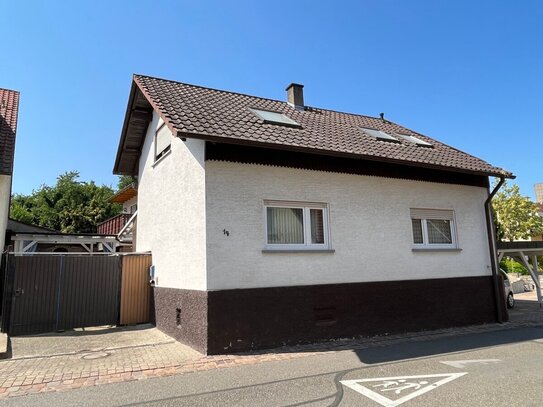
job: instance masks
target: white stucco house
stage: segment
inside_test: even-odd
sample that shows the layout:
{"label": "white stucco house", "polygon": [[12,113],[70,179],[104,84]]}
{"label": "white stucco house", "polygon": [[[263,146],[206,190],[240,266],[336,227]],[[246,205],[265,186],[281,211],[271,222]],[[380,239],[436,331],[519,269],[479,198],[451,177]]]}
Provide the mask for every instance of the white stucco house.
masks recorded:
{"label": "white stucco house", "polygon": [[14,157],[19,101],[19,92],[0,88],[0,254],[4,251],[6,231],[8,219],[10,203]]}
{"label": "white stucco house", "polygon": [[303,100],[303,85],[291,84],[287,89],[287,101],[279,101],[138,75],[134,75],[113,173],[138,176],[137,251],[151,251],[155,270],[154,303],[157,327],[200,351],[213,354],[335,338],[421,330],[499,321],[506,317],[496,270],[495,245],[489,206],[489,177],[513,177],[507,171],[387,120],[307,106]]}

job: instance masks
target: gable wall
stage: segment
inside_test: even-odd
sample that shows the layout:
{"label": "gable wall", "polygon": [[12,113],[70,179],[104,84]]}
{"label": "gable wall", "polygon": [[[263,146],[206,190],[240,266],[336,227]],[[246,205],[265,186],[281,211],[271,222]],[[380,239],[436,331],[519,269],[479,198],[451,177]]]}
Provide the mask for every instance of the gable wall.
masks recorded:
{"label": "gable wall", "polygon": [[[207,254],[208,288],[212,290],[226,289],[362,282],[432,279],[491,275],[490,262],[483,204],[487,196],[487,189],[480,187],[347,174],[210,160],[206,162]],[[263,203],[264,199],[329,203],[331,240],[334,253],[263,253],[265,238]],[[410,210],[414,208],[454,209],[456,216],[459,245],[462,250],[458,252],[413,252]],[[224,235],[223,230],[228,230],[229,236]]]}
{"label": "gable wall", "polygon": [[154,112],[152,121],[149,125],[139,164],[137,236],[136,251],[151,251],[158,278],[156,286],[172,288],[206,290],[205,223],[204,153],[205,143],[198,140],[188,140],[184,142],[176,137],[172,137],[171,152],[160,161],[154,164],[154,136],[159,120],[158,115]]}
{"label": "gable wall", "polygon": [[135,196],[124,202],[123,203],[123,213],[130,213],[130,207],[135,204],[137,204],[137,196]]}

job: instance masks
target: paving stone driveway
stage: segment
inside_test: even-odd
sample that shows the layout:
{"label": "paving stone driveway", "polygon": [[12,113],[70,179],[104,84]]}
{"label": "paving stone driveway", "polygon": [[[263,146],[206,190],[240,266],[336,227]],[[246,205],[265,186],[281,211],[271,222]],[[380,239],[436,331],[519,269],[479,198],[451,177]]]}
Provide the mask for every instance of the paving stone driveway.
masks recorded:
{"label": "paving stone driveway", "polygon": [[191,372],[311,356],[325,352],[336,352],[384,346],[407,341],[424,341],[436,338],[516,328],[517,327],[543,325],[543,312],[532,298],[525,298],[524,309],[511,314],[511,321],[505,324],[494,324],[367,338],[339,340],[313,344],[286,347],[242,354],[213,356],[205,356],[177,342],[150,325],[122,328],[97,328],[72,331],[60,334],[18,337],[11,338],[12,358],[0,361],[0,398],[12,397],[41,392],[58,391],[123,381],[143,380],[149,377],[166,376]]}
{"label": "paving stone driveway", "polygon": [[62,385],[84,384],[102,378],[114,379],[110,375],[125,375],[149,370],[169,368],[202,358],[201,354],[163,334],[151,325],[119,328],[103,327],[87,329],[80,329],[57,334],[11,337],[12,358],[0,362],[0,394],[42,391],[47,388],[56,389]]}

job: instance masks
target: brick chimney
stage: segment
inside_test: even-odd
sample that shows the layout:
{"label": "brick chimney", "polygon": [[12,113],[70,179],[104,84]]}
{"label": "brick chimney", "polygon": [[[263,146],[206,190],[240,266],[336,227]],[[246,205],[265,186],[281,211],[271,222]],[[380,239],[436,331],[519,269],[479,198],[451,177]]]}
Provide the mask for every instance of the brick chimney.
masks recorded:
{"label": "brick chimney", "polygon": [[288,103],[294,107],[299,110],[304,110],[304,106],[303,89],[304,85],[292,83],[286,88],[287,93],[287,97]]}

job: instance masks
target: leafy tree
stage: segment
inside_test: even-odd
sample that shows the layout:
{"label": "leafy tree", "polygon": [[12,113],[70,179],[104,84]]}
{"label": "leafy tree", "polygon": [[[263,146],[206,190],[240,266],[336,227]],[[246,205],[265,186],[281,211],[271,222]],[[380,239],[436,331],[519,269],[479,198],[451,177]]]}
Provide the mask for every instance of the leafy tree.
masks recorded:
{"label": "leafy tree", "polygon": [[498,236],[503,240],[512,241],[522,239],[528,239],[532,236],[542,234],[543,232],[543,219],[538,213],[538,206],[527,197],[521,195],[518,185],[514,184],[510,186],[506,182],[494,197],[492,202],[496,217],[498,232]]}
{"label": "leafy tree", "polygon": [[59,176],[54,186],[43,185],[37,190],[28,195],[17,194],[12,197],[10,216],[16,220],[49,228],[68,233],[95,233],[97,224],[121,212],[120,205],[111,203],[110,199],[113,195],[113,189],[107,186],[98,186],[93,181],[87,182],[79,181],[79,173],[75,171],[70,171]]}
{"label": "leafy tree", "polygon": [[120,190],[124,188],[133,183],[136,183],[136,179],[134,176],[126,175],[120,175],[118,181],[117,190]]}

